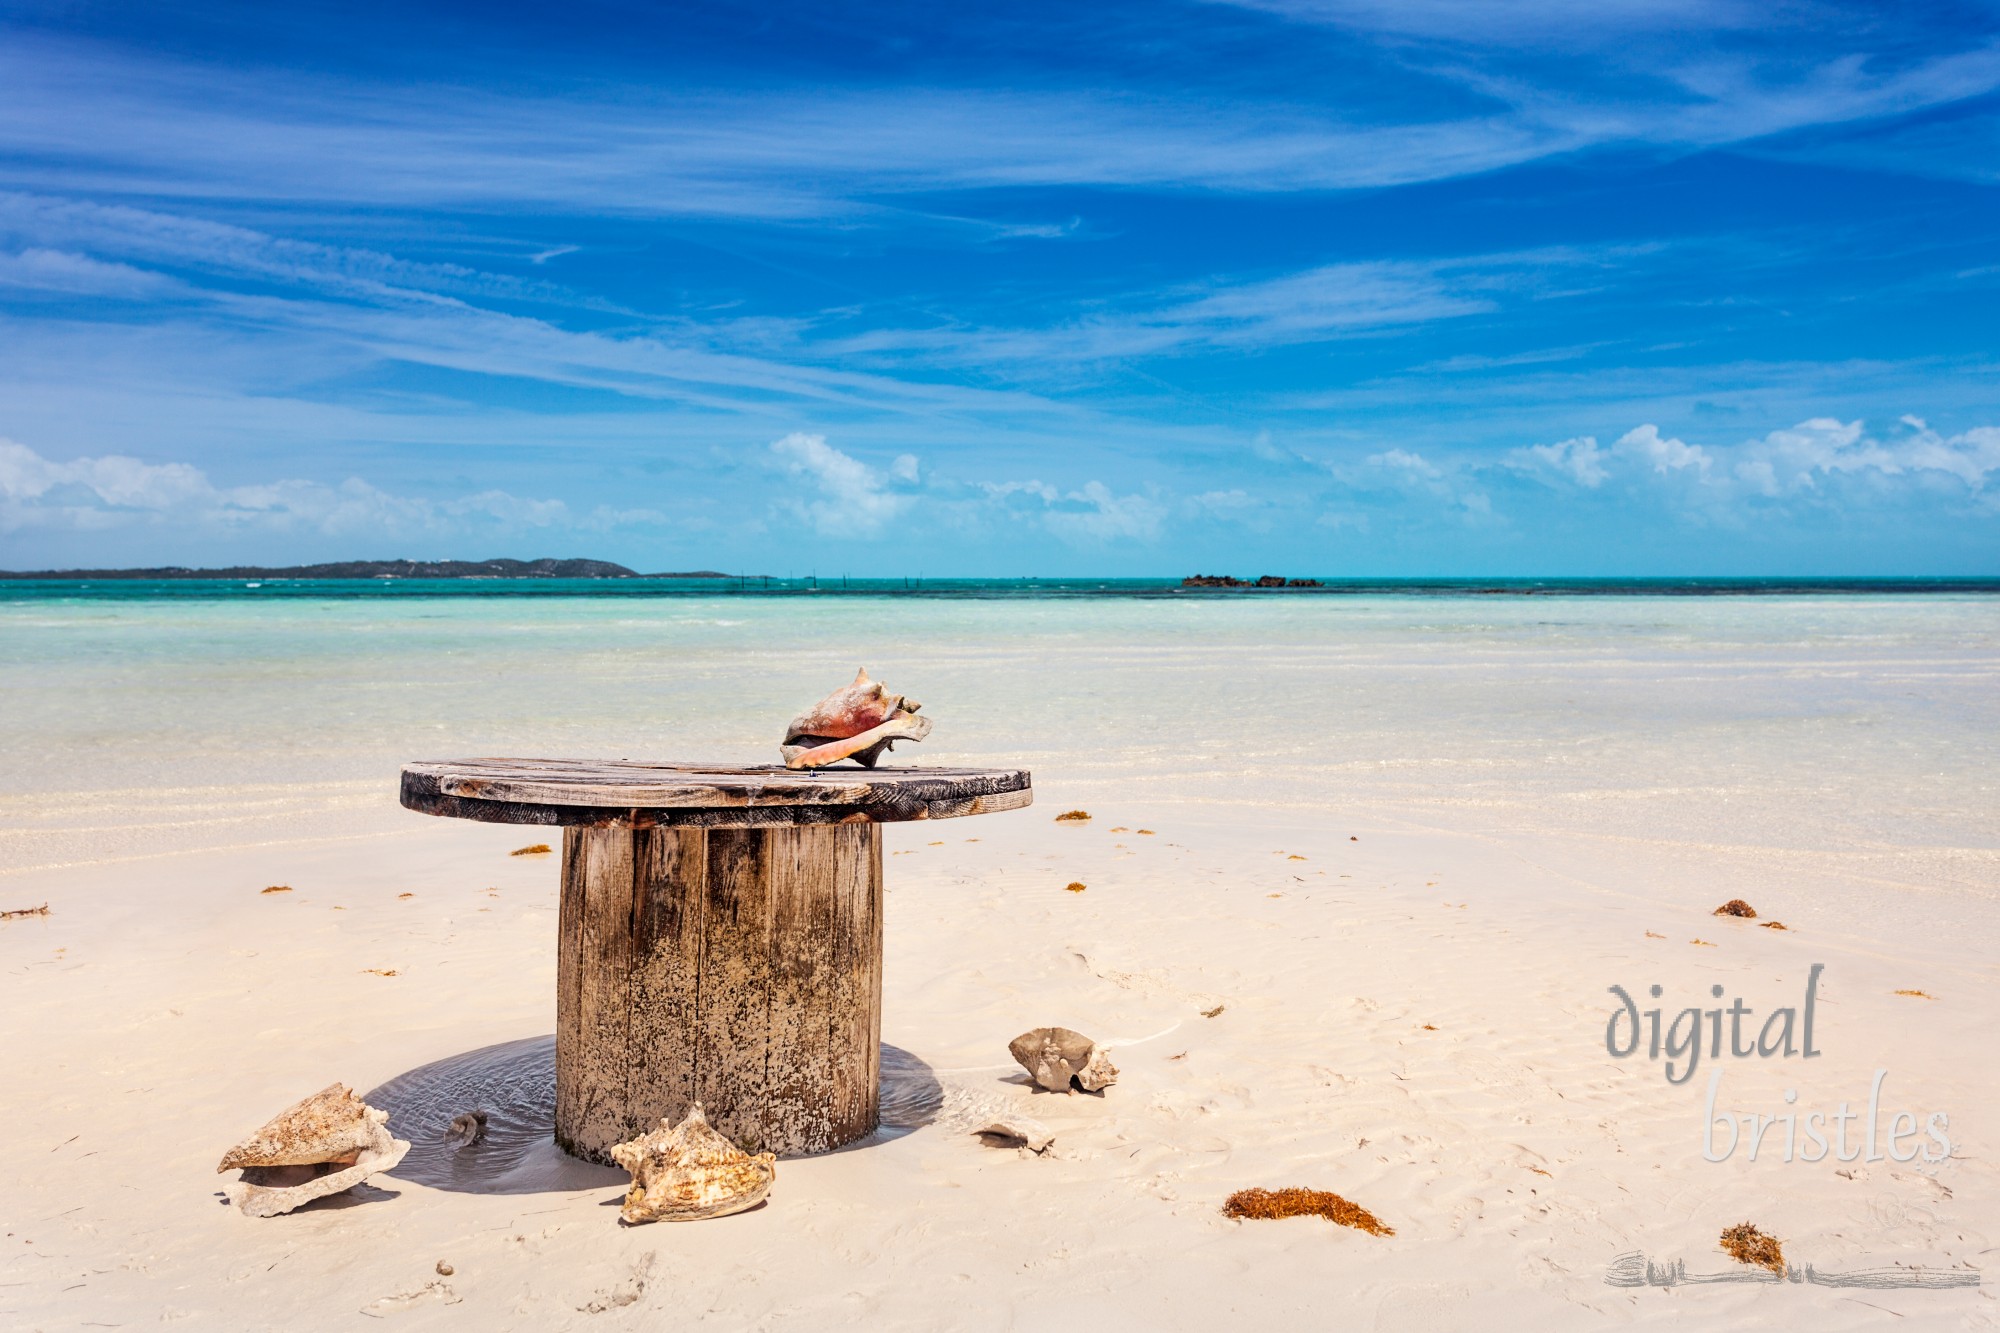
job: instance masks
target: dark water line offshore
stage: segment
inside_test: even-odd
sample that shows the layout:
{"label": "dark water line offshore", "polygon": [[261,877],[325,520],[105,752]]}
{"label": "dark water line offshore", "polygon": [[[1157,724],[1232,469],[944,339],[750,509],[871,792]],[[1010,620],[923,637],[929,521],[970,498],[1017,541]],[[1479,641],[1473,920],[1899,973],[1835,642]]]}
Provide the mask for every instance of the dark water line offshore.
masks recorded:
{"label": "dark water line offshore", "polygon": [[1864,578],[1411,578],[1323,579],[1323,586],[1307,588],[1184,588],[1176,578],[981,579],[897,578],[788,578],[665,579],[642,577],[622,578],[277,579],[201,578],[84,580],[0,579],[0,603],[79,601],[172,601],[265,598],[357,599],[434,598],[711,598],[721,596],[800,598],[877,597],[988,600],[1003,599],[1352,597],[1676,597],[2000,595],[2000,577]]}

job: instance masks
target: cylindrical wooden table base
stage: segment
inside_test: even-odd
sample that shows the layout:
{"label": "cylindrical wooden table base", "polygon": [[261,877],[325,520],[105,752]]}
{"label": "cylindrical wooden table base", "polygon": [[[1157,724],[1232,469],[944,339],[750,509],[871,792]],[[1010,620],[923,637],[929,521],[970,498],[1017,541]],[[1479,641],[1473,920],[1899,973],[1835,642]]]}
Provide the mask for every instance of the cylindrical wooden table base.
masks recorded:
{"label": "cylindrical wooden table base", "polygon": [[556,1139],[573,1155],[607,1163],[610,1146],[682,1116],[698,1101],[714,1128],[747,1149],[788,1155],[826,1151],[871,1133],[878,1125],[882,934],[882,867],[880,824],[860,822],[763,827],[565,827],[558,965]]}

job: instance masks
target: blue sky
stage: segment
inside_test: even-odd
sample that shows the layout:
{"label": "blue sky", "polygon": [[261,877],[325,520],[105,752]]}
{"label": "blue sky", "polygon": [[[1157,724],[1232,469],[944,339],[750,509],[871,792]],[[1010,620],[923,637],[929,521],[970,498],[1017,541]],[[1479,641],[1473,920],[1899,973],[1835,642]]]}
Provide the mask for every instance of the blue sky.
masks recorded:
{"label": "blue sky", "polygon": [[129,4],[0,1],[0,567],[589,553],[642,567],[869,574],[2000,573],[2000,6],[1630,1],[1303,0],[1075,6]]}

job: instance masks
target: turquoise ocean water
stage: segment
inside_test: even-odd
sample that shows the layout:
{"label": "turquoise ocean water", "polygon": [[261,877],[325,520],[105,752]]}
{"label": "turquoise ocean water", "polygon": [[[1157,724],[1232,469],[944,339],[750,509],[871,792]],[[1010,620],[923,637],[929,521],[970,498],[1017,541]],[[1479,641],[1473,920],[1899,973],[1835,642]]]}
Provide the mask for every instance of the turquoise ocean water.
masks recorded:
{"label": "turquoise ocean water", "polygon": [[2000,828],[2000,581],[1431,581],[1273,593],[1179,592],[1169,580],[848,584],[529,581],[0,582],[0,871],[391,825],[400,762],[476,753],[772,762],[787,719],[861,667],[923,701],[938,725],[912,762],[1028,764],[1045,798],[1316,819],[1360,813],[1453,827],[1833,856],[1896,883],[1983,893],[1993,886]]}

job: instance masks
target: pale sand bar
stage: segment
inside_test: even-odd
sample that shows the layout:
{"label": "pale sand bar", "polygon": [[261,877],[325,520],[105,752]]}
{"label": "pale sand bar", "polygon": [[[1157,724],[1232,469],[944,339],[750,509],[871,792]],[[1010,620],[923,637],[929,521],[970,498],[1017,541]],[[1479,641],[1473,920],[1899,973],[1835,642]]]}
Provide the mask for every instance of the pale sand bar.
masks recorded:
{"label": "pale sand bar", "polygon": [[[623,1228],[614,1208],[622,1177],[530,1163],[552,1186],[522,1193],[463,1192],[382,1176],[354,1197],[263,1222],[221,1201],[220,1151],[285,1104],[338,1078],[364,1092],[437,1059],[553,1031],[556,865],[509,855],[529,832],[408,815],[395,807],[395,762],[421,753],[491,752],[532,691],[417,737],[339,719],[312,721],[295,789],[216,782],[199,753],[157,762],[183,785],[112,795],[115,784],[13,791],[0,910],[50,902],[49,917],[0,923],[6,1159],[0,1178],[0,1324],[194,1327],[1992,1327],[1996,1288],[1893,1291],[1811,1285],[1620,1289],[1604,1281],[1620,1253],[1727,1269],[1716,1237],[1750,1219],[1823,1271],[1897,1264],[1982,1270],[1999,1235],[1990,638],[1730,650],[1725,680],[1710,712],[1644,715],[1672,679],[1726,670],[1646,641],[1607,666],[1579,649],[1436,669],[1409,713],[1432,630],[1360,663],[1268,644],[1176,648],[1171,706],[1244,684],[1247,724],[1288,699],[1315,717],[1234,754],[1210,741],[1177,762],[1131,696],[1090,702],[1162,677],[1159,649],[1038,646],[1046,712],[1084,720],[1055,735],[1014,696],[1003,715],[977,712],[1011,665],[897,644],[875,674],[916,690],[940,719],[919,758],[1034,768],[1038,805],[982,820],[891,827],[887,839],[885,1040],[933,1070],[941,1100],[928,1124],[781,1164],[763,1209],[709,1223]],[[1883,1068],[1883,1109],[1947,1113],[1956,1154],[1944,1164],[1702,1161],[1702,1102],[1710,1063],[1724,1068],[1722,1105],[1740,1112],[1864,1105]],[[1824,964],[1812,1061],[1704,1060],[1700,1078],[1670,1087],[1659,1064],[1604,1049],[1613,984],[1669,1005],[1797,1005],[1814,963]],[[1119,1082],[1102,1099],[1032,1093],[1004,1049],[1031,1026],[1064,1024],[1118,1043]],[[1893,783],[1867,779],[1900,751],[1896,735],[1852,753],[1846,770],[1809,748],[1872,717],[1957,764],[1962,802],[1927,824],[1895,801],[1924,801],[1922,755]],[[1392,1238],[1301,1220],[1239,1223],[1218,1211],[1232,1190],[1301,1185],[1340,1191],[1396,1228]],[[1000,1111],[1024,1111],[1056,1130],[1043,1158],[984,1146],[970,1132]],[[605,752],[594,718],[517,724],[517,750]],[[774,667],[769,693],[807,698],[860,644]],[[1846,679],[1844,703],[1810,707],[1782,744],[1733,711],[1785,717],[1782,701]],[[714,725],[681,748],[705,756],[755,739]],[[1792,930],[1709,914],[1741,896]],[[659,753],[666,722],[649,720],[630,753]],[[1542,697],[1543,711],[1515,727],[1502,711]]]}

